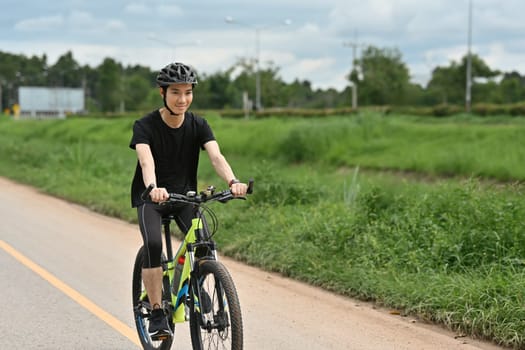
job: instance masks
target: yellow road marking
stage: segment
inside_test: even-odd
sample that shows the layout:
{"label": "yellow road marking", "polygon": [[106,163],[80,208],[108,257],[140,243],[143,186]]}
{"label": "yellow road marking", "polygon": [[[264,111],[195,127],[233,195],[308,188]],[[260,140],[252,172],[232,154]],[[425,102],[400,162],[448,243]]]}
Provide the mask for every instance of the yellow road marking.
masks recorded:
{"label": "yellow road marking", "polygon": [[68,296],[80,305],[103,321],[133,342],[135,344],[140,347],[140,342],[135,331],[119,320],[98,306],[90,300],[78,292],[38,265],[26,257],[1,239],[0,241],[0,248],[1,248],[21,263],[37,274],[45,280]]}

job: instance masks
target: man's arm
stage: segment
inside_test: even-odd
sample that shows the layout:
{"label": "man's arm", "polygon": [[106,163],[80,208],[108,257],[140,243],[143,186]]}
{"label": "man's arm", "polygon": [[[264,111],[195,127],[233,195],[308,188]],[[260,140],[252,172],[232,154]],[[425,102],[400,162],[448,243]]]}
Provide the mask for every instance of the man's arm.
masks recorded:
{"label": "man's arm", "polygon": [[221,152],[218,143],[214,140],[204,143],[204,147],[207,152],[210,159],[211,163],[215,170],[218,175],[226,182],[227,182],[232,191],[235,196],[242,196],[246,195],[247,185],[243,183],[239,183],[235,176],[231,167]]}
{"label": "man's arm", "polygon": [[157,188],[156,184],[155,165],[152,153],[149,144],[137,144],[135,147],[139,163],[142,170],[142,174],[144,183],[146,187],[153,183],[156,187],[151,191],[150,196],[153,202],[161,202],[167,200],[169,196],[167,190],[164,188]]}

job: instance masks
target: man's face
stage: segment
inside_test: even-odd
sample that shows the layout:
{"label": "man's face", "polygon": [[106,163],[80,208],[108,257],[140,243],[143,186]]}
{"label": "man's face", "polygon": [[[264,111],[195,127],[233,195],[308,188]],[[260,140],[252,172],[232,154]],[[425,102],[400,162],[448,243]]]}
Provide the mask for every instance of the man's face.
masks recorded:
{"label": "man's face", "polygon": [[[173,112],[174,114],[179,115],[184,114],[190,106],[192,102],[193,98],[193,88],[192,84],[188,84],[171,84],[166,90],[166,102],[168,106]],[[164,93],[161,87],[161,95]]]}

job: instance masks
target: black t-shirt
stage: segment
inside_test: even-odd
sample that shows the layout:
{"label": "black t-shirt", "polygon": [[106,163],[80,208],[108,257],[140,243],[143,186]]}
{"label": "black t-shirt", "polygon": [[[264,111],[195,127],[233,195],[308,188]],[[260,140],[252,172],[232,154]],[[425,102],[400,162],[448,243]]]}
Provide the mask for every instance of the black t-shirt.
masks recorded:
{"label": "black t-shirt", "polygon": [[[215,139],[213,133],[206,120],[190,112],[186,112],[183,123],[179,128],[171,128],[163,121],[159,111],[155,110],[135,122],[133,126],[133,134],[129,147],[134,149],[137,144],[143,143],[150,145],[155,165],[157,187],[165,187],[169,192],[184,193],[190,190],[197,191],[197,173],[200,151],[207,142]],[[136,207],[143,203],[140,196],[145,189],[141,168],[138,160],[131,188],[131,206]]]}

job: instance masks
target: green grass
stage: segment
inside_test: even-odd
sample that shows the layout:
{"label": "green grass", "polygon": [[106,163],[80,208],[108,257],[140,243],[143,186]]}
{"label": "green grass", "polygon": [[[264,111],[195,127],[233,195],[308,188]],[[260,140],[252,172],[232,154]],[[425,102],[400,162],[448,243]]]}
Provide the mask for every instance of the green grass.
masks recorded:
{"label": "green grass", "polygon": [[318,120],[304,122],[295,126],[278,144],[283,147],[274,150],[274,156],[278,156],[283,148],[289,149],[285,156],[287,161],[314,161],[336,166],[358,166],[375,169],[387,169],[419,172],[429,174],[445,176],[455,175],[488,177],[504,181],[525,179],[525,167],[521,165],[525,159],[525,138],[521,137],[525,131],[525,127],[522,123],[489,125],[483,124],[467,124],[455,121],[446,123],[420,122],[416,123],[408,118],[383,117],[371,114],[343,120],[332,118],[320,124]]}
{"label": "green grass", "polygon": [[[350,118],[303,119],[224,120],[212,115],[209,119],[223,150],[239,177],[256,179],[255,194],[247,201],[214,206],[221,223],[217,238],[220,251],[239,260],[337,292],[394,307],[461,332],[519,349],[525,349],[525,331],[523,302],[525,253],[523,186],[513,183],[523,180],[523,142],[519,136],[525,126],[523,120],[501,117],[497,122],[465,117],[437,119],[368,114]],[[135,154],[128,147],[133,119],[77,119],[62,121],[1,121],[0,174],[41,188],[50,193],[80,203],[98,211],[134,222],[136,213],[129,207],[129,188],[136,161]],[[200,170],[200,184],[222,186],[204,154]],[[420,175],[391,174],[393,169],[406,170]],[[433,181],[419,181],[429,175]]]}
{"label": "green grass", "polygon": [[226,154],[242,154],[259,158],[283,161],[287,163],[318,163],[323,166],[350,167],[358,166],[365,169],[391,170],[413,172],[436,176],[484,177],[500,181],[525,181],[525,137],[525,118],[508,117],[480,118],[460,115],[454,118],[422,118],[406,116],[383,116],[379,114],[368,113],[355,116],[320,118],[291,119],[231,120],[212,119],[217,127],[217,135]]}

